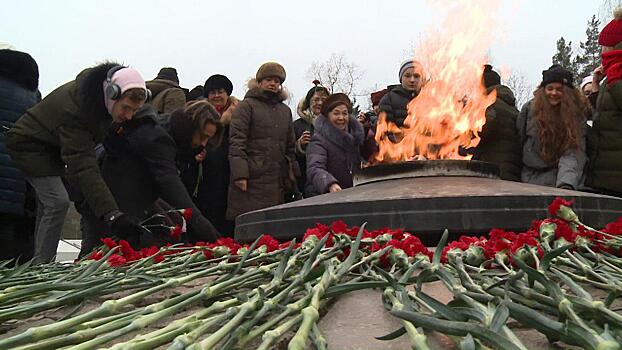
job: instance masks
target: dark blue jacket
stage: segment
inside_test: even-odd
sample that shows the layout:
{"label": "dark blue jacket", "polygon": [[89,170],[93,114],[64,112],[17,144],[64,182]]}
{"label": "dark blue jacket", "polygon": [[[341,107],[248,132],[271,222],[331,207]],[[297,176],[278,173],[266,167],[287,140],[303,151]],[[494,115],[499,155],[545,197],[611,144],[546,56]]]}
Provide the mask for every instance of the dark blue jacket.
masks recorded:
{"label": "dark blue jacket", "polygon": [[7,129],[12,127],[19,117],[28,109],[37,103],[40,98],[38,92],[27,89],[16,82],[0,76],[0,213],[10,213],[19,215],[23,215],[25,198],[26,186],[23,174],[17,169],[11,160],[10,156],[6,147],[6,133]]}

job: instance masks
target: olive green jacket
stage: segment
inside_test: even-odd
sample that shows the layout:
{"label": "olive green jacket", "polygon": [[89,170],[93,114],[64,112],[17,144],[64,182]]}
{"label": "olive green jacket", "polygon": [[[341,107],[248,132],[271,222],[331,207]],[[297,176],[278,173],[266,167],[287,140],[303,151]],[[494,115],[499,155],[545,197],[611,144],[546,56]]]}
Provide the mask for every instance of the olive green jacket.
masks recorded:
{"label": "olive green jacket", "polygon": [[98,217],[102,217],[118,209],[116,202],[102,178],[96,158],[95,149],[96,145],[102,142],[104,136],[110,127],[112,120],[104,105],[103,86],[107,71],[114,64],[108,63],[82,71],[75,80],[62,85],[47,96],[38,104],[28,110],[8,133],[7,146],[14,162],[27,177],[63,176],[73,183],[77,184],[87,201]]}

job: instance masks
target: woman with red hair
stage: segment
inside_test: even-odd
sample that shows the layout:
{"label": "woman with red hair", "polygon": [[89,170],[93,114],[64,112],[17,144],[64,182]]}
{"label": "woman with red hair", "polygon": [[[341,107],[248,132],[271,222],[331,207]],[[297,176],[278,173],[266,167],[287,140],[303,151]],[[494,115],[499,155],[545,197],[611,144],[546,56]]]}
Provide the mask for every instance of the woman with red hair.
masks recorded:
{"label": "woman with red hair", "polygon": [[573,78],[570,72],[558,65],[553,65],[547,70],[543,71],[543,78],[542,82],[534,94],[534,98],[524,106],[517,120],[517,126],[523,147],[523,167],[521,173],[521,181],[528,183],[546,186],[570,189],[577,189],[582,186],[584,168],[587,161],[585,150],[585,138],[586,126],[585,117],[588,106],[587,101],[580,91],[573,86]]}

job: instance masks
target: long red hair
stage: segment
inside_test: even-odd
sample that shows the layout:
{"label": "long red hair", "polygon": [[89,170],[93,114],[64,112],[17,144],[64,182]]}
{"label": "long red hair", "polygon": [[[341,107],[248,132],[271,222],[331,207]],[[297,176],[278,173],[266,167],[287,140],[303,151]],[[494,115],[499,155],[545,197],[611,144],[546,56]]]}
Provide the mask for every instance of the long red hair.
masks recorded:
{"label": "long red hair", "polygon": [[580,143],[580,131],[581,123],[585,122],[585,116],[589,107],[587,100],[578,89],[572,88],[564,85],[560,104],[552,106],[546,96],[544,87],[540,87],[535,91],[534,106],[534,115],[540,143],[540,155],[545,162],[552,164],[556,164],[563,155],[569,150],[578,150]]}

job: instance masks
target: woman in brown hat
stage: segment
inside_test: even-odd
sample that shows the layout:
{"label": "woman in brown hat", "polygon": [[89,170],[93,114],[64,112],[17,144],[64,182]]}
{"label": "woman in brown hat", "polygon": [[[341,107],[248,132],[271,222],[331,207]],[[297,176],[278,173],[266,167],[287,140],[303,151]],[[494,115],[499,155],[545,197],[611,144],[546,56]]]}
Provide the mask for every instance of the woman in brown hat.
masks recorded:
{"label": "woman in brown hat", "polygon": [[308,196],[339,191],[353,186],[352,171],[359,166],[362,160],[359,152],[359,148],[364,139],[363,125],[352,115],[352,105],[347,95],[339,93],[329,96],[324,102],[321,109],[322,113],[315,121],[315,132],[308,147],[307,164],[307,183],[306,190]]}
{"label": "woman in brown hat", "polygon": [[295,190],[295,176],[299,176],[299,169],[295,157],[295,141],[291,110],[284,102],[288,96],[282,85],[286,77],[284,68],[279,63],[269,62],[263,64],[257,72],[256,78],[248,82],[249,89],[243,101],[241,101],[233,114],[230,126],[230,136],[229,157],[232,182],[229,187],[227,218],[232,220],[239,215],[251,211],[284,203],[286,194]]}

